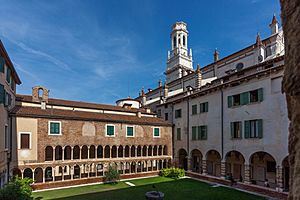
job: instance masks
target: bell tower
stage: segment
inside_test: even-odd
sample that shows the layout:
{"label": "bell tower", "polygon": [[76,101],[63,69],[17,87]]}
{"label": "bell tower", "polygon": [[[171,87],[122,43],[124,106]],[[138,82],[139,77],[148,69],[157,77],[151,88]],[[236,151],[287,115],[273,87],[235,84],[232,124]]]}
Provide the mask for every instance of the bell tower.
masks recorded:
{"label": "bell tower", "polygon": [[170,33],[171,43],[171,52],[169,51],[168,50],[167,68],[165,72],[166,78],[167,83],[168,83],[181,77],[187,75],[189,71],[193,71],[192,49],[188,49],[188,37],[187,24],[183,22],[177,22],[172,26],[171,35]]}

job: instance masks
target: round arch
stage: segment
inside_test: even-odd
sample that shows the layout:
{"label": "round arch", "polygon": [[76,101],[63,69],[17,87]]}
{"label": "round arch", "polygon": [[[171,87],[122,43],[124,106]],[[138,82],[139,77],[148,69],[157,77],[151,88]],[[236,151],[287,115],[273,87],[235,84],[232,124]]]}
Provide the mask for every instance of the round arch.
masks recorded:
{"label": "round arch", "polygon": [[221,157],[219,152],[215,150],[209,150],[206,154],[206,160],[207,172],[209,175],[216,176],[221,176]]}
{"label": "round arch", "polygon": [[186,170],[187,170],[188,164],[188,154],[186,150],[184,149],[179,149],[178,154],[179,161],[178,163],[180,168],[182,168]]}
{"label": "round arch", "polygon": [[201,150],[195,149],[194,148],[191,152],[192,168],[191,170],[194,172],[202,173],[202,162],[203,156],[201,152],[199,151]]}

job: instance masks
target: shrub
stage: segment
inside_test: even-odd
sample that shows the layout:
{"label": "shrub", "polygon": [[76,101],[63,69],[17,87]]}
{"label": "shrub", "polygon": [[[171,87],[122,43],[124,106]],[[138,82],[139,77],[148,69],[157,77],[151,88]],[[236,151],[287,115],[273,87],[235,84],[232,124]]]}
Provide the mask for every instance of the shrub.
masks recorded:
{"label": "shrub", "polygon": [[185,171],[184,169],[176,168],[163,168],[165,169],[161,169],[160,174],[160,176],[173,178],[178,179],[176,178],[184,177],[185,175]]}
{"label": "shrub", "polygon": [[0,189],[0,200],[32,200],[33,198],[31,197],[32,193],[32,189],[30,185],[31,184],[33,183],[33,180],[29,178],[26,178],[22,179],[16,176],[16,177],[12,179],[9,183],[4,186],[4,188]]}
{"label": "shrub", "polygon": [[108,171],[105,172],[105,181],[109,183],[117,183],[117,182],[120,178],[120,174],[119,172],[116,168],[116,167],[109,166]]}

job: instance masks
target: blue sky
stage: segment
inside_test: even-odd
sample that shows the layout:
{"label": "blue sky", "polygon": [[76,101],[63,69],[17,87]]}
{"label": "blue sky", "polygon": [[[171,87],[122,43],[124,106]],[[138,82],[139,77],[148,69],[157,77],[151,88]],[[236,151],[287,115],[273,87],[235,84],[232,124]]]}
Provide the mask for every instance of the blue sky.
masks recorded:
{"label": "blue sky", "polygon": [[179,20],[188,23],[189,35],[189,47],[193,49],[194,69],[198,62],[202,67],[213,61],[213,50],[218,47],[221,58],[230,54],[255,42],[257,31],[264,38],[270,35],[269,25],[274,12],[279,20],[280,12],[279,0],[239,0],[209,1],[191,0],[187,1],[167,0],[106,0],[55,0],[49,1],[43,0],[29,1],[0,0],[0,36],[12,60],[23,83],[18,88],[18,94],[31,94],[31,88],[36,85],[41,85],[50,89],[50,97],[55,98],[114,104],[117,99],[124,98],[128,96],[136,97],[141,87],[148,88],[157,88],[159,78],[164,80],[164,71],[166,67],[167,51],[171,48],[169,36],[172,24]]}

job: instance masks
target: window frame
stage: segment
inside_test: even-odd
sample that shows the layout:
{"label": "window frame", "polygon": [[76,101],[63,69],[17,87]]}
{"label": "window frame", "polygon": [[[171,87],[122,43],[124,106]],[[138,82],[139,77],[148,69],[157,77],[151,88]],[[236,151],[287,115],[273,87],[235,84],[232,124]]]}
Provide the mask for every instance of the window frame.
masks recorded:
{"label": "window frame", "polygon": [[[176,109],[175,112],[175,119],[182,118],[182,109],[180,108],[181,109]],[[180,116],[177,116],[177,112],[180,113]]]}
{"label": "window frame", "polygon": [[195,105],[192,105],[192,115],[196,115],[198,112],[198,108],[197,104],[193,104]]}
{"label": "window frame", "polygon": [[[231,129],[230,131],[231,135],[231,139],[242,139],[243,131],[243,125],[242,121],[234,121],[230,123],[232,124],[231,125],[230,129]],[[238,137],[235,137],[236,130],[236,126],[235,128],[236,124],[239,128],[239,133]]]}
{"label": "window frame", "polygon": [[[160,138],[161,134],[160,127],[153,127],[153,138]],[[159,136],[155,136],[155,129],[158,129],[159,131]]]}
{"label": "window frame", "polygon": [[[19,139],[18,140],[18,150],[31,150],[32,148],[32,142],[31,141],[32,137],[32,133],[31,132],[27,132],[21,131],[22,132],[18,132]],[[21,148],[21,134],[28,134],[29,136],[29,148]]]}
{"label": "window frame", "polygon": [[[134,137],[135,137],[135,126],[130,125],[126,125],[126,137],[131,137],[129,138]],[[133,135],[131,136],[128,135],[128,127],[132,127],[133,129]]]}
{"label": "window frame", "polygon": [[207,113],[208,111],[208,102],[209,101],[200,103],[199,108],[200,106],[200,113]]}
{"label": "window frame", "polygon": [[181,141],[182,140],[181,135],[181,128],[179,127],[177,128],[176,129],[176,139],[177,141]]}
{"label": "window frame", "polygon": [[[48,135],[55,136],[63,135],[62,134],[62,125],[61,121],[48,121]],[[59,123],[59,134],[51,133],[51,123]]]}
{"label": "window frame", "polygon": [[[114,124],[106,124],[105,127],[105,137],[115,137],[116,133],[116,129]],[[108,128],[107,130],[108,126],[113,126],[114,128],[114,134],[112,135],[108,135],[107,132]],[[126,131],[127,131],[127,130],[126,129]]]}

